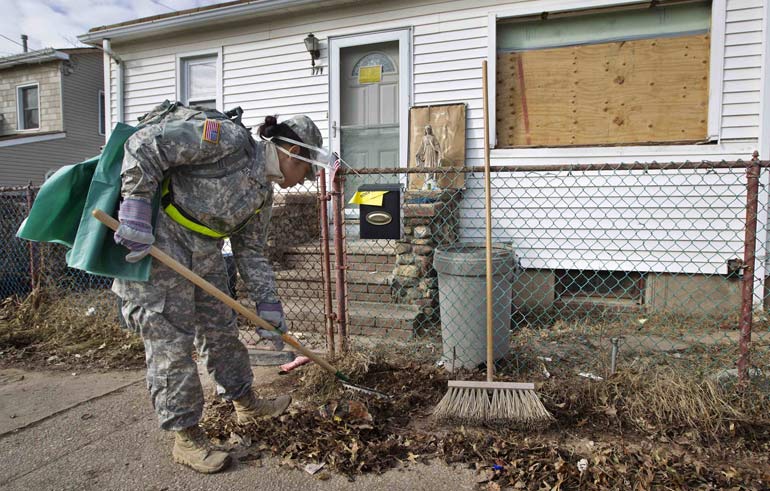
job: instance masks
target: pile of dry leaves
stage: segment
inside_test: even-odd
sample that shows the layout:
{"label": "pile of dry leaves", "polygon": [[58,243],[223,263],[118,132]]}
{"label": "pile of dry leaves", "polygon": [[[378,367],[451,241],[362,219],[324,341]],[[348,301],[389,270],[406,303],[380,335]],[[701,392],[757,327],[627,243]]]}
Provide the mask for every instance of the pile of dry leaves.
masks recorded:
{"label": "pile of dry leaves", "polygon": [[547,407],[558,421],[547,429],[473,428],[441,425],[431,420],[430,412],[446,391],[447,373],[431,364],[415,361],[415,357],[391,357],[357,353],[339,363],[361,383],[393,395],[388,401],[342,392],[333,380],[312,364],[282,379],[273,389],[277,392],[296,388],[294,410],[279,420],[238,427],[231,420],[231,405],[215,400],[208,409],[205,426],[212,437],[222,440],[247,439],[255,448],[280,457],[284,464],[301,467],[324,464],[325,471],[342,473],[352,479],[360,473],[379,473],[398,466],[435,459],[476,469],[480,489],[763,489],[770,480],[770,424],[767,395],[727,391],[663,371],[656,374],[620,373],[604,382],[575,378],[552,381],[537,387]]}

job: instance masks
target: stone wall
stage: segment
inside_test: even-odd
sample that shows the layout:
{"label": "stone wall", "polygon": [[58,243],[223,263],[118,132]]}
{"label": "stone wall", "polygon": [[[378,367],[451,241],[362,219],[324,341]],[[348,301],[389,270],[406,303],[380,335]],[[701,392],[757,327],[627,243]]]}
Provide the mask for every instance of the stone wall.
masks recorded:
{"label": "stone wall", "polygon": [[438,282],[433,264],[433,256],[436,247],[456,243],[459,233],[459,204],[463,194],[457,190],[439,191],[408,191],[405,196],[405,203],[403,208],[404,236],[396,245],[396,265],[393,271],[392,286],[392,303],[415,305],[420,307],[425,320],[438,320]]}

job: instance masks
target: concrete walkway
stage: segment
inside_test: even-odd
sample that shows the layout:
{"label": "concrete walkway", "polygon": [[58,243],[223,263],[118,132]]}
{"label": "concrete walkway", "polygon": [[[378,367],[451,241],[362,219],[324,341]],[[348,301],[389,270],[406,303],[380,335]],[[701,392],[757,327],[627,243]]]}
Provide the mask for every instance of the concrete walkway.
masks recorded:
{"label": "concrete walkway", "polygon": [[12,369],[0,370],[0,435],[25,427],[72,408],[87,401],[103,396],[123,387],[133,384],[144,379],[144,371],[117,371],[106,373],[97,373],[79,374],[75,372],[35,372]]}
{"label": "concrete walkway", "polygon": [[[114,490],[226,490],[255,489],[268,491],[291,490],[432,490],[436,489],[471,490],[476,482],[472,471],[436,463],[391,471],[381,476],[367,475],[352,483],[338,475],[324,482],[300,470],[283,468],[272,458],[246,462],[237,462],[225,473],[209,476],[201,475],[173,463],[170,457],[173,436],[158,429],[141,374],[134,372],[115,372],[89,375],[78,381],[70,374],[44,374],[3,369],[0,373],[0,417],[4,430],[0,438],[0,454],[4,463],[0,468],[0,489],[29,490],[109,489]],[[265,381],[276,369],[256,368],[257,380]],[[87,380],[92,390],[85,390],[81,380]],[[51,398],[41,398],[39,394],[50,394]],[[72,388],[79,384],[81,392]]]}

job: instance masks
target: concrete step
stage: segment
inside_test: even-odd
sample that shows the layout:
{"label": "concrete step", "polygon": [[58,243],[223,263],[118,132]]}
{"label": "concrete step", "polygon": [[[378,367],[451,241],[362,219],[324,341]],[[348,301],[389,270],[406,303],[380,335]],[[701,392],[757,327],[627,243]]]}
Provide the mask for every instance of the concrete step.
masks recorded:
{"label": "concrete step", "polygon": [[[349,271],[368,271],[389,272],[393,270],[396,260],[395,249],[396,245],[395,241],[377,240],[355,240],[346,242],[346,258]],[[322,267],[322,253],[320,244],[315,242],[286,248],[283,258],[283,264],[289,269],[298,269],[314,271],[320,271]],[[335,260],[334,244],[330,242],[330,260],[333,268]]]}
{"label": "concrete step", "polygon": [[[392,272],[395,267],[395,256],[391,257],[382,255],[348,255],[346,264],[349,271],[359,271],[382,272],[387,273]],[[308,274],[319,274],[322,270],[322,266],[320,254],[317,256],[306,254],[299,255],[291,254],[284,257],[286,269],[299,270],[308,272]],[[335,266],[333,255],[330,262],[333,269]]]}
{"label": "concrete step", "polygon": [[[350,335],[359,336],[373,336],[403,340],[411,338],[419,320],[420,310],[415,306],[352,301],[349,304],[349,320],[348,331]],[[287,323],[291,331],[324,334],[325,330],[325,323],[323,303],[308,302],[292,299],[284,301],[284,309],[286,313]]]}
{"label": "concrete step", "polygon": [[[355,240],[346,240],[346,248],[348,254],[367,254],[377,252],[390,255],[395,253],[396,241],[392,240],[368,239],[357,239]],[[314,241],[285,248],[286,252],[309,253],[316,253],[320,252],[320,241]],[[334,256],[334,245],[333,240],[329,240],[330,252]]]}
{"label": "concrete step", "polygon": [[[395,266],[395,242],[384,240],[353,240],[347,242],[346,255],[348,268],[346,272],[348,297],[350,301],[390,304],[392,300],[391,289],[391,275]],[[291,299],[299,301],[312,300],[323,302],[324,295],[322,255],[321,245],[316,241],[306,243],[286,248],[281,267],[275,271],[278,293],[284,301]],[[334,247],[330,243],[332,278],[332,297],[336,298],[335,280]]]}
{"label": "concrete step", "polygon": [[392,302],[391,286],[392,280],[391,273],[364,271],[347,271],[347,294],[351,302],[373,302],[389,304]]}
{"label": "concrete step", "polygon": [[[391,302],[391,274],[382,272],[348,271],[347,276],[348,294],[353,301],[359,301],[382,302],[387,303]],[[278,291],[281,298],[314,298],[323,299],[323,290],[324,286],[321,274],[311,277],[305,276],[301,270],[283,270],[275,272]],[[336,278],[332,277],[331,285],[332,291],[332,298],[336,298]]]}

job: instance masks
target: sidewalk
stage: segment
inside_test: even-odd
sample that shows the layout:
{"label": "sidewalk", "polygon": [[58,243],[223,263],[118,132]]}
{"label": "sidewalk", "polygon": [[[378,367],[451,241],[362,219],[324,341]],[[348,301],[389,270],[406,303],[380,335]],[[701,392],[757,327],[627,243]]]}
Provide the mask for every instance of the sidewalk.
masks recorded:
{"label": "sidewalk", "polygon": [[[142,378],[126,386],[126,372],[90,374],[89,384],[101,389],[83,394],[80,402],[69,401],[67,408],[42,412],[24,428],[0,435],[0,451],[4,465],[0,467],[0,489],[19,490],[39,489],[52,490],[86,489],[135,490],[225,490],[256,489],[268,491],[298,490],[432,490],[436,489],[473,490],[475,481],[473,472],[467,469],[451,468],[440,463],[414,466],[388,472],[380,476],[372,475],[363,476],[351,483],[339,475],[324,482],[300,470],[280,467],[277,460],[266,456],[261,460],[235,463],[226,473],[208,476],[199,474],[173,463],[170,454],[173,439],[171,435],[158,429]],[[67,392],[67,374],[47,374],[2,370],[0,374],[0,393],[4,407],[0,417],[7,418],[11,407],[29,407],[30,397],[45,391],[45,382],[63,392]],[[261,382],[275,373],[275,369],[257,368],[255,374]],[[34,385],[34,391],[24,385],[27,380]],[[107,385],[112,386],[112,392],[103,388]]]}

